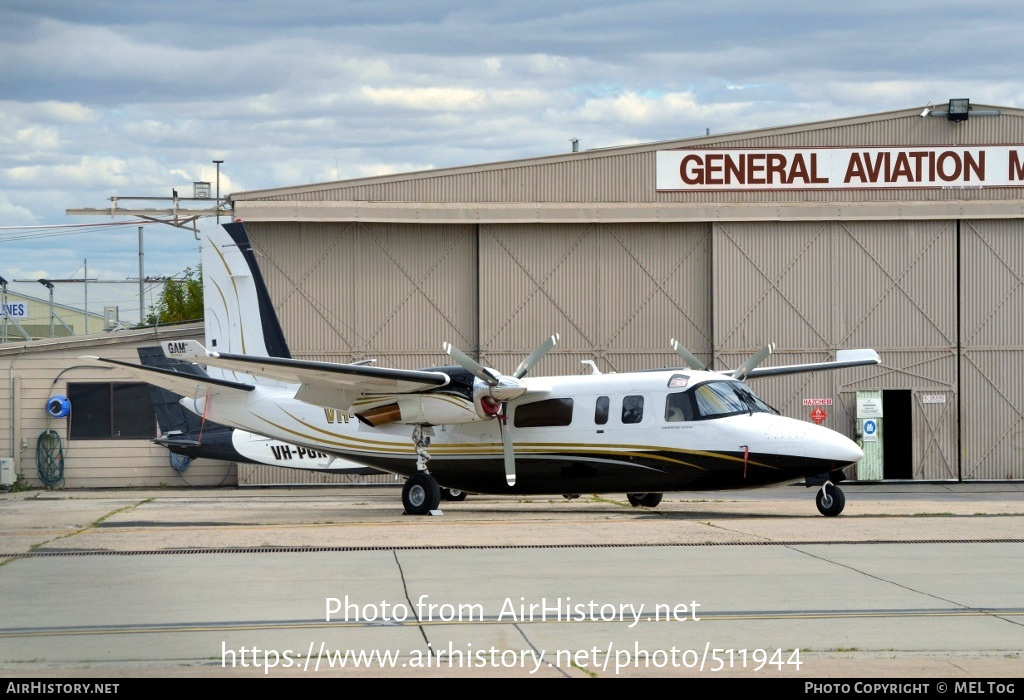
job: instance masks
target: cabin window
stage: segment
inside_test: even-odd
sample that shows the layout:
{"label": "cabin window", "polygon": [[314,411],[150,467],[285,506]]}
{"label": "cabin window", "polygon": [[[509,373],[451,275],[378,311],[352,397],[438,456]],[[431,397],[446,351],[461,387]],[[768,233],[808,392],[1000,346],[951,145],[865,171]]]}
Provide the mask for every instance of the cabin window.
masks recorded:
{"label": "cabin window", "polygon": [[699,414],[703,417],[722,416],[748,412],[749,408],[736,393],[728,382],[712,382],[700,386],[693,392]]}
{"label": "cabin window", "polygon": [[609,416],[609,408],[610,404],[609,397],[605,396],[601,396],[597,398],[595,408],[595,424],[600,425],[604,425],[607,423]]}
{"label": "cabin window", "polygon": [[691,393],[685,392],[676,392],[668,395],[666,399],[665,414],[665,420],[668,422],[674,422],[689,421],[693,420],[693,407]]}
{"label": "cabin window", "polygon": [[639,395],[631,395],[623,397],[622,410],[622,424],[636,424],[642,421],[643,415],[644,397]]}
{"label": "cabin window", "polygon": [[569,426],[572,422],[573,400],[568,398],[560,398],[558,399],[549,399],[520,405],[515,408],[514,423],[515,427]]}
{"label": "cabin window", "polygon": [[69,437],[75,439],[153,439],[156,435],[156,422],[148,385],[143,383],[68,383],[68,399],[71,405]]}
{"label": "cabin window", "polygon": [[692,393],[699,417],[704,418],[714,418],[745,413],[778,413],[774,409],[767,405],[742,383],[734,381],[708,382],[695,388]]}

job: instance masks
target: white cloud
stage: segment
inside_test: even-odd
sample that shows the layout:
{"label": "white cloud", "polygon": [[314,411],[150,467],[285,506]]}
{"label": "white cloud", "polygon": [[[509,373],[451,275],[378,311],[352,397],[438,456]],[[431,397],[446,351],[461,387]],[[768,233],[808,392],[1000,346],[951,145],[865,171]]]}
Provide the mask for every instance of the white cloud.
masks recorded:
{"label": "white cloud", "polygon": [[413,87],[377,88],[366,86],[359,91],[360,95],[368,101],[380,107],[393,107],[412,110],[447,112],[478,111],[504,107],[517,106],[521,108],[541,106],[546,100],[542,93],[529,90],[489,90],[460,87],[429,87],[425,88]]}
{"label": "white cloud", "polygon": [[33,225],[39,223],[31,210],[25,207],[14,204],[6,193],[0,191],[0,220],[6,226]]}

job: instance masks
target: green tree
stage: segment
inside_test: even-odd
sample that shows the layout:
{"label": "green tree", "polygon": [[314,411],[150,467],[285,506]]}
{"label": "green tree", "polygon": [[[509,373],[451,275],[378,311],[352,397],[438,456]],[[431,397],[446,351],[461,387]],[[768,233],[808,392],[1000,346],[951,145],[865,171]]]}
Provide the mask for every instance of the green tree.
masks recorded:
{"label": "green tree", "polygon": [[181,279],[167,279],[155,308],[151,307],[146,319],[147,325],[153,325],[202,320],[204,312],[204,307],[202,281],[202,270],[201,264],[196,270],[187,267]]}

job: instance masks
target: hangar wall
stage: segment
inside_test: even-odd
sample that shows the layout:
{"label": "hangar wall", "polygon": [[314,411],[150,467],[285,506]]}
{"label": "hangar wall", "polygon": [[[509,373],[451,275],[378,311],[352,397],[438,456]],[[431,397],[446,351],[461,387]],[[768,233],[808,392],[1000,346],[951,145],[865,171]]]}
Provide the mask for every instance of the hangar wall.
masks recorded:
{"label": "hangar wall", "polygon": [[[289,313],[284,323],[298,355],[315,359],[359,359],[370,352],[382,362],[410,368],[447,363],[439,344],[448,339],[500,369],[514,367],[543,337],[559,331],[563,340],[536,371],[559,374],[586,371],[579,361],[593,358],[604,372],[679,364],[666,342],[673,336],[717,368],[734,367],[769,341],[777,344],[773,365],[831,359],[840,348],[875,347],[884,359],[881,366],[758,380],[758,390],[786,414],[808,417],[808,401],[831,400],[825,425],[855,436],[857,391],[881,391],[895,418],[889,425],[885,478],[942,479],[1024,479],[1024,419],[1022,415],[1024,330],[1018,320],[1024,259],[1021,163],[1011,158],[1009,181],[996,186],[978,185],[808,188],[658,189],[655,164],[658,153],[672,150],[757,149],[883,149],[960,156],[967,148],[1021,143],[1024,110],[971,105],[977,115],[959,123],[915,108],[846,119],[480,165],[236,194],[231,201],[267,252]],[[349,295],[310,284],[304,267],[320,267],[321,257],[353,277]],[[332,321],[333,299],[360,321],[358,335],[319,327]],[[299,229],[316,234],[296,247],[319,252],[291,261]],[[341,240],[352,241],[349,258],[329,258]]]}
{"label": "hangar wall", "polygon": [[962,389],[962,470],[964,479],[1024,479],[1024,324],[1020,315],[1024,305],[1024,220],[959,221],[960,249],[960,346],[958,350],[959,372]]}

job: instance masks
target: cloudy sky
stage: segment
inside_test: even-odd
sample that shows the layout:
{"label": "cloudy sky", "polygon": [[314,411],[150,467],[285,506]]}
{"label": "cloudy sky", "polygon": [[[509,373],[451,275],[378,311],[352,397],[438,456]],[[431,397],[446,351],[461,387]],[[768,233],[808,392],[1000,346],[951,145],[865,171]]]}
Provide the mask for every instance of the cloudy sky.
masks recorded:
{"label": "cloudy sky", "polygon": [[[777,126],[905,108],[965,97],[982,104],[1024,107],[1020,49],[1024,4],[1007,1],[892,0],[763,2],[759,0],[578,1],[360,0],[316,1],[210,0],[0,0],[0,275],[10,280],[83,277],[113,280],[139,276],[138,228],[124,219],[67,216],[66,209],[109,206],[109,197],[190,195],[194,180],[215,180],[214,160],[221,160],[221,193],[549,155],[568,151],[573,137],[586,149]],[[143,230],[145,275],[175,275],[199,263],[198,248],[191,232],[151,223]],[[138,284],[122,285],[125,310],[138,309]],[[107,225],[102,228],[40,228],[82,223]],[[45,296],[38,283],[25,291]]]}

